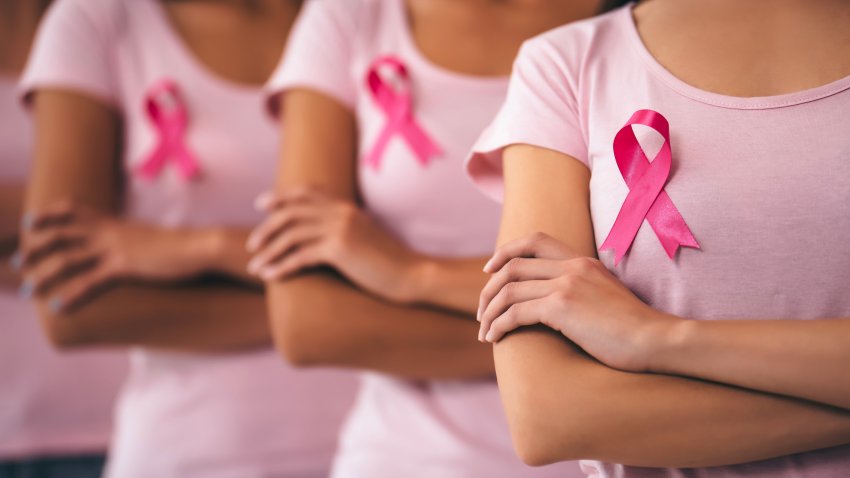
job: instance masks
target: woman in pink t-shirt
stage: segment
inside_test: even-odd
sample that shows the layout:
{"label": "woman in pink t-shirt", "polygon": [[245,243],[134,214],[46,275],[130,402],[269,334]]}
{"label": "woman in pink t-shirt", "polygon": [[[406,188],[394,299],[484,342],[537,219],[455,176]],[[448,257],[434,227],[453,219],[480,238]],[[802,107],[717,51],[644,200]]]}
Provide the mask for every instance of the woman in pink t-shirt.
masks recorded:
{"label": "woman in pink t-shirt", "polygon": [[[31,303],[17,294],[20,278],[17,270],[18,260],[12,254],[16,247],[24,189],[33,142],[31,123],[18,99],[17,78],[24,65],[39,19],[49,2],[0,2],[0,15],[5,26],[0,31],[0,477],[38,476],[48,478],[96,478],[100,475],[111,431],[112,405],[126,372],[126,355],[119,352],[92,351],[63,354],[52,349],[40,329],[36,312]],[[87,376],[87,386],[79,387],[79,376]]]}
{"label": "woman in pink t-shirt", "polygon": [[335,371],[303,373],[282,364],[272,349],[261,285],[246,272],[248,257],[244,245],[249,229],[260,218],[251,205],[257,192],[269,187],[280,140],[278,130],[262,108],[261,86],[275,65],[301,2],[273,0],[254,1],[62,0],[47,14],[21,83],[26,103],[34,112],[37,137],[33,174],[27,198],[22,260],[25,266],[23,292],[34,296],[49,337],[58,347],[133,346],[131,370],[119,403],[107,474],[117,478],[326,477],[340,423],[353,400],[355,377]]}
{"label": "woman in pink t-shirt", "polygon": [[308,3],[294,31],[286,57],[269,84],[273,109],[280,110],[290,138],[283,148],[276,194],[261,197],[257,204],[270,214],[248,243],[257,252],[249,268],[269,282],[270,308],[277,345],[290,361],[301,366],[338,365],[365,370],[358,400],[344,429],[332,476],[336,478],[379,478],[576,477],[580,472],[575,462],[535,470],[525,466],[514,455],[494,379],[491,352],[475,341],[473,315],[484,277],[484,256],[493,248],[500,208],[480,196],[463,175],[462,163],[470,147],[504,99],[510,65],[522,40],[558,24],[592,14],[597,2],[553,2],[426,0],[318,0]]}
{"label": "woman in pink t-shirt", "polygon": [[850,114],[850,4],[846,2],[767,2],[654,0],[551,31],[526,43],[517,60],[505,106],[475,147],[468,169],[486,191],[505,198],[500,247],[485,269],[493,275],[481,295],[481,339],[495,343],[496,372],[518,453],[528,463],[539,464],[581,458],[588,474],[595,477],[754,477],[838,478],[850,475],[850,246],[844,238],[850,233]]}

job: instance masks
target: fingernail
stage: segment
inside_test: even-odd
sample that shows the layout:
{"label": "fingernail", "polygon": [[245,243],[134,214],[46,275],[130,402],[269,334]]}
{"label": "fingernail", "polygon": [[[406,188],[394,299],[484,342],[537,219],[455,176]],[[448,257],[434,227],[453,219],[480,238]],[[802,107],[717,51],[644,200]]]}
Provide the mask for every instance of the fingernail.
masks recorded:
{"label": "fingernail", "polygon": [[493,342],[493,339],[494,335],[492,331],[490,333],[489,331],[485,337],[485,340],[488,342]]}
{"label": "fingernail", "polygon": [[484,264],[483,270],[485,273],[489,273],[491,268],[492,268],[493,258],[490,258],[485,265]]}
{"label": "fingernail", "polygon": [[247,270],[253,274],[257,274],[259,270],[260,266],[260,262],[255,259],[248,262],[247,266]]}
{"label": "fingernail", "polygon": [[62,308],[63,304],[63,300],[61,298],[55,297],[49,301],[49,302],[48,306],[51,312],[56,313],[60,312]]}
{"label": "fingernail", "polygon": [[35,288],[35,284],[32,280],[26,279],[22,283],[19,289],[19,294],[20,298],[25,299],[30,299],[32,296]]}
{"label": "fingernail", "polygon": [[34,217],[32,213],[24,213],[21,218],[21,229],[26,231],[31,229],[34,223]]}
{"label": "fingernail", "polygon": [[273,279],[274,277],[274,271],[267,269],[263,269],[259,274],[262,279],[268,281]]}
{"label": "fingernail", "polygon": [[20,271],[23,265],[23,257],[20,251],[16,251],[11,257],[9,261],[10,266],[16,271]]}

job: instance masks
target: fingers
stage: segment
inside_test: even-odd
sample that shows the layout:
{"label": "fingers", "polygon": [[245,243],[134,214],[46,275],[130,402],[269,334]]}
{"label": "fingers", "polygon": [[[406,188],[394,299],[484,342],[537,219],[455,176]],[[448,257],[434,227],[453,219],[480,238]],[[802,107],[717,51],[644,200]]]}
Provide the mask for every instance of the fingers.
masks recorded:
{"label": "fingers", "polygon": [[110,283],[114,278],[109,269],[105,264],[98,264],[83,271],[75,275],[59,285],[53,292],[48,303],[51,312],[56,313],[64,312],[72,309],[84,303],[86,299],[94,295],[100,290]]}
{"label": "fingers", "polygon": [[516,257],[511,259],[492,276],[482,290],[479,298],[478,319],[480,320],[482,314],[490,302],[506,284],[513,282],[550,279],[563,273],[562,261],[543,259],[532,259]]}
{"label": "fingers", "polygon": [[283,208],[275,211],[262,223],[253,230],[245,244],[249,252],[255,253],[274,240],[276,236],[282,233],[286,228],[290,227],[299,222],[304,222],[318,219],[320,215],[320,211],[318,207],[308,204],[300,204]]}
{"label": "fingers", "polygon": [[264,268],[261,274],[261,278],[266,281],[278,280],[305,269],[317,267],[326,263],[326,259],[328,255],[326,252],[326,244],[318,241],[314,241],[300,246],[280,261]]}
{"label": "fingers", "polygon": [[323,235],[324,228],[320,223],[314,222],[309,223],[302,223],[289,227],[281,232],[269,243],[265,245],[262,249],[248,264],[248,272],[259,275],[265,279],[266,277],[266,270],[270,265],[283,259],[291,252],[307,243],[319,240]]}
{"label": "fingers", "polygon": [[546,234],[542,233],[536,233],[531,235],[508,243],[498,248],[494,254],[484,267],[484,271],[488,273],[492,273],[499,270],[511,259],[518,257],[528,257],[550,259],[568,259],[577,256],[568,246]]}
{"label": "fingers", "polygon": [[87,232],[84,228],[74,224],[61,226],[52,227],[47,229],[35,230],[27,234],[20,250],[20,256],[17,260],[22,267],[32,266],[50,254],[50,253],[72,244],[83,242],[87,236]]}
{"label": "fingers", "polygon": [[41,294],[88,268],[97,261],[98,255],[92,251],[87,249],[79,248],[75,249],[62,251],[52,255],[32,268],[28,270],[21,285],[20,294],[23,298],[29,298],[36,294]]}
{"label": "fingers", "polygon": [[483,330],[483,323],[480,335],[488,342],[495,343],[502,339],[504,335],[520,327],[541,323],[545,307],[545,299],[537,299],[515,304],[509,307],[504,313],[500,315],[491,323],[486,331]]}
{"label": "fingers", "polygon": [[525,302],[545,297],[555,290],[556,286],[553,281],[545,280],[531,280],[522,282],[509,282],[499,291],[480,316],[481,323],[478,340],[483,341],[487,332],[495,320],[513,306]]}
{"label": "fingers", "polygon": [[21,220],[21,228],[25,231],[35,230],[53,224],[66,223],[83,213],[82,209],[69,200],[61,200],[44,209],[24,213]]}

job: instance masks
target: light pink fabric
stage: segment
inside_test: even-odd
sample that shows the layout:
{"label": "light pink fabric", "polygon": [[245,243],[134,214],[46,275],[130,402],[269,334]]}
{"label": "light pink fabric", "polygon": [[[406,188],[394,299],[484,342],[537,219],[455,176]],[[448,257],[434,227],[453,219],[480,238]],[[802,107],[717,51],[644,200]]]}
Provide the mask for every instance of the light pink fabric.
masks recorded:
{"label": "light pink fabric", "polygon": [[[614,136],[635,111],[646,108],[660,112],[669,120],[673,166],[665,189],[701,245],[701,249],[681,248],[675,261],[669,259],[648,222],[643,223],[627,257],[614,268],[612,251],[600,253],[603,263],[641,297],[660,310],[699,319],[772,317],[798,319],[850,316],[850,246],[843,239],[850,231],[848,178],[850,174],[850,77],[810,90],[775,97],[737,98],[704,92],[681,82],[660,66],[644,48],[632,20],[630,6],[598,18],[559,28],[527,42],[517,60],[506,104],[476,146],[468,168],[481,187],[496,197],[501,196],[501,148],[523,142],[568,154],[591,168],[591,210],[597,246],[605,239],[629,191],[612,154]],[[593,462],[582,463],[589,475],[608,478],[664,477],[837,478],[850,474],[850,447],[846,446],[738,466],[684,470],[639,468]],[[643,128],[637,136],[650,158],[661,146],[660,135]]]}
{"label": "light pink fabric", "polygon": [[[164,226],[207,225],[254,226],[262,218],[251,206],[256,195],[272,186],[279,140],[275,123],[263,113],[261,89],[232,83],[211,73],[190,53],[171,27],[161,4],[155,0],[64,0],[56,4],[46,17],[22,84],[25,92],[54,88],[75,91],[110,105],[122,114],[125,130],[123,169],[128,182],[126,217]],[[110,477],[121,478],[319,477],[326,476],[341,422],[353,401],[357,381],[353,374],[334,371],[294,371],[271,348],[249,353],[212,356],[161,353],[143,349],[133,351],[131,373],[119,405],[116,435],[108,468]],[[198,159],[202,174],[185,182],[170,163],[156,177],[151,181],[132,173],[158,143],[157,131],[147,117],[144,100],[149,87],[168,77],[179,87],[190,118],[185,140]]]}
{"label": "light pink fabric", "polygon": [[[36,312],[30,302],[19,298],[16,290],[0,288],[0,460],[50,455],[105,452],[110,437],[113,402],[127,372],[126,354],[110,352],[58,353],[49,346],[42,332]],[[0,76],[0,182],[21,183],[26,181],[32,148],[31,122],[18,101],[15,80]]]}
{"label": "light pink fabric", "polygon": [[[272,93],[303,87],[328,95],[355,112],[360,133],[358,178],[366,208],[391,232],[418,251],[439,256],[485,256],[493,250],[500,214],[499,207],[479,195],[463,175],[462,161],[481,130],[495,114],[507,89],[507,78],[466,76],[440,68],[422,56],[411,39],[403,0],[318,0],[308,3],[294,33],[284,62],[268,87]],[[533,469],[524,465],[515,457],[496,386],[493,380],[467,381],[404,381],[385,375],[367,374],[343,437],[332,476],[336,478],[371,478],[574,477],[580,473],[576,463]],[[443,152],[423,163],[402,135],[395,135],[387,144],[377,169],[365,160],[387,123],[387,116],[367,87],[367,72],[375,60],[389,54],[403,62],[409,74],[415,121]]]}

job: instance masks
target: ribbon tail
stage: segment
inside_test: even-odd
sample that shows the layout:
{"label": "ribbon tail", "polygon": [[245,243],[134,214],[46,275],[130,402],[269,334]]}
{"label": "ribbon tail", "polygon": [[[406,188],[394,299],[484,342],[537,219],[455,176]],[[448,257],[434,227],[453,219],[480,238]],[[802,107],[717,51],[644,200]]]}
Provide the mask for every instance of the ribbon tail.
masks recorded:
{"label": "ribbon tail", "polygon": [[181,148],[180,152],[177,154],[176,161],[179,174],[182,180],[188,181],[194,177],[201,171],[198,163],[190,152],[184,148]]}
{"label": "ribbon tail", "polygon": [[418,160],[423,166],[427,166],[432,159],[436,157],[441,156],[443,152],[439,145],[416,123],[410,118],[402,128],[402,133]]}
{"label": "ribbon tail", "polygon": [[670,259],[674,259],[679,247],[689,247],[699,249],[700,245],[694,236],[680,213],[673,203],[666,191],[662,191],[647,214],[647,219],[665,251]]}
{"label": "ribbon tail", "polygon": [[396,131],[396,127],[394,123],[388,123],[381,132],[372,147],[366,155],[364,159],[365,164],[377,171],[380,168],[383,156],[391,138]]}
{"label": "ribbon tail", "polygon": [[143,178],[147,180],[153,180],[158,176],[166,161],[167,155],[164,145],[159,145],[156,150],[152,153],[140,164],[135,169],[135,173]]}

